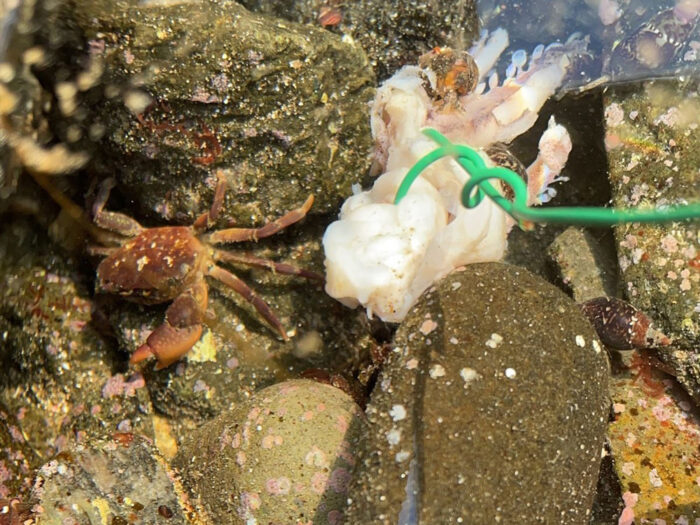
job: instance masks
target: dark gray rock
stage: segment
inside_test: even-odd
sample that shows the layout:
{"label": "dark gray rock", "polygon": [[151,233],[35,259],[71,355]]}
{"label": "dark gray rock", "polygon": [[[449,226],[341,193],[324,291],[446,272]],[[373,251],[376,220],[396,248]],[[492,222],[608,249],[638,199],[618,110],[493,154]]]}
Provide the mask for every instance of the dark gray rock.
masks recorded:
{"label": "dark gray rock", "polygon": [[172,464],[182,472],[183,483],[190,492],[193,500],[212,523],[240,524],[253,523],[312,523],[321,525],[342,523],[347,502],[347,492],[356,463],[356,445],[359,435],[366,431],[366,421],[363,413],[350,397],[337,388],[309,380],[294,380],[280,383],[259,391],[248,400],[191,433]]}
{"label": "dark gray rock", "polygon": [[[380,81],[390,76],[403,65],[416,63],[419,56],[437,46],[443,46],[467,48],[478,35],[476,4],[473,0],[447,1],[443,0],[431,1],[429,5],[419,0],[391,0],[387,1],[363,0],[348,2],[321,0],[244,0],[240,2],[253,11],[262,12],[290,20],[324,27],[335,32],[349,35],[360,44],[367,53]],[[331,11],[337,22],[329,24]]]}
{"label": "dark gray rock", "polygon": [[[95,119],[83,135],[101,136],[102,152],[98,164],[116,175],[125,194],[143,214],[189,222],[210,205],[215,182],[214,170],[222,170],[230,188],[221,215],[222,225],[234,218],[241,226],[267,221],[300,205],[311,193],[317,197],[311,213],[331,212],[368,171],[371,143],[367,105],[374,95],[375,79],[362,48],[324,30],[251,13],[237,3],[224,0],[143,6],[141,2],[79,2],[72,15],[84,32],[93,58],[105,71],[97,86],[83,96],[87,101],[95,90],[102,93],[94,108]],[[101,133],[95,133],[95,122],[101,126]]]}
{"label": "dark gray rock", "polygon": [[348,523],[583,523],[591,510],[607,419],[607,361],[595,333],[576,305],[559,290],[522,269],[505,264],[474,264],[443,279],[424,295],[399,328],[393,348],[367,410],[372,431],[361,449],[365,452],[351,496]]}
{"label": "dark gray rock", "polygon": [[601,296],[615,296],[617,291],[617,266],[612,235],[594,237],[591,233],[581,228],[570,227],[558,235],[549,247],[548,254],[558,268],[562,284],[571,291],[574,300],[579,303]]}

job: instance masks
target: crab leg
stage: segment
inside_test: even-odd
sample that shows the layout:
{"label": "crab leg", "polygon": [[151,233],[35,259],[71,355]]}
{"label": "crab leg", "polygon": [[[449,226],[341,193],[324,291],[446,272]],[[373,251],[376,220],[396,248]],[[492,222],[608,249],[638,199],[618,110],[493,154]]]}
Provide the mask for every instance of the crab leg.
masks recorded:
{"label": "crab leg", "polygon": [[243,253],[234,253],[213,249],[212,252],[213,258],[217,261],[233,263],[237,263],[249,266],[262,267],[281,274],[301,276],[305,278],[323,281],[324,277],[317,273],[296,267],[292,265],[284,263],[280,263]]}
{"label": "crab leg", "polygon": [[169,366],[178,360],[191,349],[201,336],[202,330],[201,320],[207,307],[208,297],[207,285],[201,277],[187,290],[177,297],[167,309],[165,321],[150,334],[145,343],[138,348],[131,356],[130,363],[134,364],[144,360],[153,355],[157,360],[156,371]]}
{"label": "crab leg", "polygon": [[146,342],[137,349],[130,357],[130,363],[133,364],[143,361],[152,355],[157,358],[156,371],[165,368],[177,361],[194,346],[201,336],[202,332],[202,324],[183,328],[175,327],[166,322],[154,330],[148,337]]}
{"label": "crab leg", "polygon": [[276,330],[285,341],[290,340],[281,323],[267,303],[240,279],[233,274],[216,265],[212,265],[208,271],[208,275],[218,280],[232,289],[253,305],[257,311],[268,323],[272,327]]}
{"label": "crab leg", "polygon": [[214,231],[204,237],[207,242],[212,243],[229,243],[253,240],[253,241],[270,236],[287,227],[301,220],[307,214],[313,203],[314,198],[311,194],[302,206],[287,213],[281,217],[258,228],[231,228]]}
{"label": "crab leg", "polygon": [[226,179],[221,170],[217,170],[217,184],[215,189],[214,198],[210,210],[199,216],[193,225],[195,230],[202,231],[212,226],[217,219],[224,201],[224,199],[226,188]]}
{"label": "crab leg", "polygon": [[93,220],[100,227],[127,237],[133,237],[141,233],[144,229],[137,221],[130,217],[121,213],[103,210],[111,192],[115,185],[114,179],[108,178],[102,183],[92,208]]}
{"label": "crab leg", "polygon": [[89,255],[98,256],[102,256],[107,257],[111,255],[121,248],[115,246],[111,247],[92,245],[88,245],[87,250]]}

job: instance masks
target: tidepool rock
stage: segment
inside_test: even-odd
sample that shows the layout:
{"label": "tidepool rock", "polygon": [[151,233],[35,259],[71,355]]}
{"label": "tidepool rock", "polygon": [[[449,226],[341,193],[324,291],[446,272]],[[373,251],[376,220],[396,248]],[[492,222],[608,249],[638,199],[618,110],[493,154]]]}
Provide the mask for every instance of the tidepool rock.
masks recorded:
{"label": "tidepool rock", "polygon": [[608,429],[608,441],[625,506],[620,515],[620,525],[633,523],[697,523],[700,518],[700,486],[697,469],[700,462],[700,421],[696,408],[681,387],[667,375],[653,367],[653,363],[646,354],[637,352],[622,352],[624,359],[611,380],[614,418]]}
{"label": "tidepool rock", "polygon": [[[32,485],[33,479],[33,470],[40,460],[34,450],[29,446],[25,437],[21,431],[17,419],[6,411],[0,403],[0,500],[11,497],[17,497],[26,498]],[[0,512],[0,524],[2,521],[2,512]]]}
{"label": "tidepool rock", "polygon": [[370,163],[371,143],[367,105],[374,95],[374,76],[362,48],[324,30],[251,13],[233,0],[163,3],[88,1],[72,3],[70,15],[85,33],[92,60],[103,73],[98,84],[76,99],[92,105],[94,120],[73,123],[113,157],[101,155],[96,163],[115,175],[128,199],[135,203],[141,214],[189,222],[208,207],[213,194],[216,169],[226,178],[229,188],[221,215],[223,225],[232,219],[243,226],[264,222],[300,205],[311,193],[317,197],[311,213],[331,212],[364,176]]}
{"label": "tidepool rock", "polygon": [[92,323],[93,303],[79,273],[77,260],[66,256],[32,220],[16,218],[0,227],[0,315],[0,401],[8,412],[15,416],[18,429],[40,456],[47,458],[65,449],[73,442],[118,431],[135,431],[151,435],[150,405],[142,377],[119,368],[126,360],[115,352],[99,334]]}
{"label": "tidepool rock", "polygon": [[[697,81],[649,81],[633,91],[618,89],[609,91],[605,99],[606,133],[605,140],[609,158],[611,184],[614,204],[619,207],[680,205],[689,202],[697,202],[700,197],[700,135],[697,131],[700,120],[700,89]],[[674,368],[675,375],[696,402],[700,403],[700,313],[700,281],[699,262],[700,232],[697,221],[662,225],[627,224],[615,228],[623,286],[630,302],[653,318],[659,329],[672,339],[672,347],[661,353],[660,357]]]}
{"label": "tidepool rock", "polygon": [[249,523],[312,523],[320,525],[343,523],[348,487],[354,472],[356,440],[366,427],[363,413],[350,397],[334,387],[309,380],[294,380],[277,384],[257,392],[250,400],[223,414],[193,432],[172,463],[182,472],[183,483],[212,523],[242,524]]}
{"label": "tidepool rock", "polygon": [[600,236],[595,239],[590,232],[577,227],[569,227],[555,238],[548,248],[548,254],[558,269],[562,284],[571,291],[573,299],[579,303],[601,296],[615,296],[617,291],[617,267],[614,255],[614,245],[610,242],[601,242]]}
{"label": "tidepool rock", "polygon": [[495,263],[471,265],[446,277],[425,293],[398,329],[389,357],[367,409],[370,436],[362,446],[362,458],[350,496],[349,523],[584,523],[593,499],[607,419],[607,360],[593,329],[575,304],[556,288],[518,267]]}
{"label": "tidepool rock", "polygon": [[151,524],[179,524],[200,523],[193,514],[180,485],[173,473],[149,441],[142,437],[127,433],[120,433],[109,439],[92,441],[62,453],[39,469],[32,497],[38,502],[36,521],[38,525],[105,523],[113,525],[124,525],[128,523]]}
{"label": "tidepool rock", "polygon": [[298,22],[319,26],[338,33],[349,35],[359,43],[367,53],[380,81],[390,76],[403,65],[416,63],[419,56],[435,46],[469,47],[470,43],[478,36],[477,29],[478,23],[476,1],[464,0],[457,3],[449,0],[433,0],[428,8],[421,0],[359,0],[345,3],[323,0],[299,0],[292,2],[285,0],[242,0],[242,4],[253,11],[262,12]]}

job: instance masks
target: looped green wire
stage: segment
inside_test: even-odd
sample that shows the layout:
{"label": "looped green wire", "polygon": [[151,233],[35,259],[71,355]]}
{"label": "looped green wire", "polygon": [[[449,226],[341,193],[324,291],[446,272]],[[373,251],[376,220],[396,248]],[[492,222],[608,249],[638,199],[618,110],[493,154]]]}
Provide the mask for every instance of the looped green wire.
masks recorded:
{"label": "looped green wire", "polygon": [[[470,178],[463,188],[461,197],[462,203],[466,208],[475,208],[487,196],[522,225],[526,222],[551,223],[560,223],[591,226],[608,226],[616,224],[633,222],[646,223],[657,223],[696,220],[700,219],[700,203],[693,203],[685,205],[643,210],[633,208],[623,209],[592,207],[564,207],[534,208],[527,206],[527,186],[520,176],[505,167],[487,167],[482,157],[475,151],[467,146],[453,144],[443,135],[433,128],[427,128],[421,131],[440,146],[419,159],[405,176],[397,191],[394,203],[398,204],[408,192],[413,183],[423,170],[438,160],[447,157],[453,157],[462,168],[469,173]],[[513,189],[514,197],[512,202],[505,198],[488,180],[497,178],[509,185]]]}

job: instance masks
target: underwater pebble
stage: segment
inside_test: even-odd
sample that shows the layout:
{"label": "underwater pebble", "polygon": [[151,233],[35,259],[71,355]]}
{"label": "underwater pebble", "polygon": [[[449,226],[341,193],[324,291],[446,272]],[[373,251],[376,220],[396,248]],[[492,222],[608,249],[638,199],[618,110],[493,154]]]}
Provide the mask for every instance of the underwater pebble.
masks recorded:
{"label": "underwater pebble", "polygon": [[[361,410],[349,396],[335,387],[309,380],[290,380],[260,390],[231,410],[224,412],[192,433],[183,444],[173,463],[182,472],[183,482],[193,498],[214,523],[246,524],[251,523],[312,523],[334,525],[342,522],[345,511],[348,488],[354,473],[356,441],[366,428],[365,418]],[[392,438],[398,443],[400,435]]]}
{"label": "underwater pebble", "polygon": [[[586,522],[592,504],[608,414],[606,357],[588,345],[581,349],[574,344],[575,333],[594,341],[595,333],[574,302],[556,288],[520,268],[496,263],[472,265],[437,282],[435,291],[424,294],[399,329],[392,344],[396,347],[410,346],[410,355],[391,351],[379,381],[390,380],[388,389],[374,391],[366,411],[370,423],[368,439],[363,440],[357,482],[351,486],[347,524],[446,523],[509,523],[556,523],[577,525]],[[440,336],[430,333],[431,345],[419,336],[408,342],[429,313],[433,318],[442,313]],[[494,349],[482,344],[497,333],[502,340]],[[394,418],[398,406],[405,408],[406,418]],[[406,367],[407,360],[417,360],[416,367]],[[518,379],[504,381],[504,373]],[[441,375],[438,381],[433,378],[437,369]],[[455,336],[460,344],[449,342]],[[556,480],[555,485],[541,480]]]}

